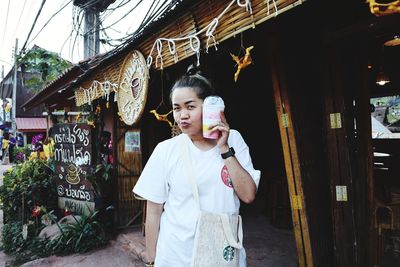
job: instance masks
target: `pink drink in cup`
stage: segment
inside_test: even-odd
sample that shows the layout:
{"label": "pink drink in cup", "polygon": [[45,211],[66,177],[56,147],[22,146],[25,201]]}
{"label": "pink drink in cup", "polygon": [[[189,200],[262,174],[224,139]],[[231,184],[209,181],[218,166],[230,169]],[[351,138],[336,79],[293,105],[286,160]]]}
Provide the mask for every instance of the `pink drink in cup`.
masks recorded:
{"label": "pink drink in cup", "polygon": [[204,99],[203,106],[202,116],[203,122],[203,137],[211,139],[217,139],[219,136],[219,131],[215,131],[211,133],[210,129],[209,128],[210,125],[214,125],[222,121],[221,120],[220,114],[222,110],[223,112],[225,107],[224,102],[222,98],[218,96],[209,96]]}

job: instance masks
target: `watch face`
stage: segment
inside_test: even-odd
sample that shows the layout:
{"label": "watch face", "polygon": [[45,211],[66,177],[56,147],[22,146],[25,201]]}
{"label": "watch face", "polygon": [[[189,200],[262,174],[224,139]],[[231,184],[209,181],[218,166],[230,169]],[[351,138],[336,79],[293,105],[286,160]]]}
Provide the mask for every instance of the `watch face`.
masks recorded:
{"label": "watch face", "polygon": [[143,55],[139,51],[135,50],[132,53],[128,54],[123,63],[120,74],[118,96],[118,104],[119,114],[122,120],[128,125],[132,125],[139,120],[143,112],[147,97],[149,75],[147,66]]}

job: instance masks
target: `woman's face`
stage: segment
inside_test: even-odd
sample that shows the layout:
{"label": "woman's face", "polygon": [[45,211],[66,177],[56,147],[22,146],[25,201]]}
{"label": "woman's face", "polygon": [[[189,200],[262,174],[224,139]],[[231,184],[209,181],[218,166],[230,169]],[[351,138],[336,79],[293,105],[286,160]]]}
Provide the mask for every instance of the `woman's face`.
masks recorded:
{"label": "woman's face", "polygon": [[198,97],[196,93],[192,88],[188,87],[183,87],[181,88],[177,88],[173,91],[171,101],[172,99],[173,114],[174,118],[182,132],[187,134],[192,137],[193,136],[202,136],[202,108],[203,100]]}

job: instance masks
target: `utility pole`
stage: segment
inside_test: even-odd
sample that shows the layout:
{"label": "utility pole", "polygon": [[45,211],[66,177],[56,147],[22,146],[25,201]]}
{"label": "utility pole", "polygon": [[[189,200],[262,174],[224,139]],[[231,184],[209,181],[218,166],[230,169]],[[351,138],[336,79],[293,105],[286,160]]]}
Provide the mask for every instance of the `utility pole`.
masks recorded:
{"label": "utility pole", "polygon": [[99,53],[100,41],[99,35],[100,23],[100,13],[107,9],[108,6],[117,0],[94,0],[90,1],[82,0],[74,0],[73,4],[83,9],[84,11],[84,17],[85,21],[84,28],[84,59],[97,55]]}
{"label": "utility pole", "polygon": [[16,98],[18,79],[17,81],[18,64],[17,60],[18,48],[18,38],[17,38],[15,43],[14,56],[14,80],[13,84],[12,101],[12,130],[15,134],[16,130]]}
{"label": "utility pole", "polygon": [[85,59],[91,57],[92,57],[99,53],[99,43],[100,45],[99,38],[99,11],[95,10],[90,7],[86,7],[84,10],[85,23],[84,26],[84,57]]}

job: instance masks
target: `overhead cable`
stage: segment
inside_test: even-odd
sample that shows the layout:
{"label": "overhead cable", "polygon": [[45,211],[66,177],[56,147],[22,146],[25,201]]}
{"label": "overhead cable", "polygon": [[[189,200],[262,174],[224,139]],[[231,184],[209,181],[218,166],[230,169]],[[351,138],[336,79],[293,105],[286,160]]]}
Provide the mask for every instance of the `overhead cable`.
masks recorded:
{"label": "overhead cable", "polygon": [[42,0],[42,1],[41,5],[37,14],[30,30],[23,46],[22,47],[21,51],[23,52],[24,51],[31,34],[34,28],[39,17],[44,5],[46,1],[47,0]]}
{"label": "overhead cable", "polygon": [[1,47],[0,51],[2,51],[3,50],[4,42],[6,34],[7,25],[8,21],[9,10],[10,4],[10,0],[8,2],[6,17],[5,25],[3,35]]}

